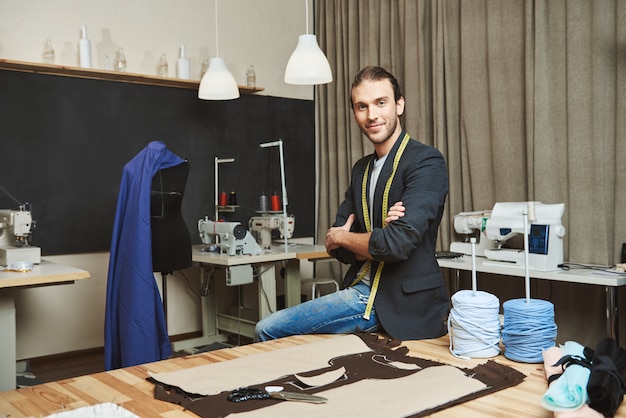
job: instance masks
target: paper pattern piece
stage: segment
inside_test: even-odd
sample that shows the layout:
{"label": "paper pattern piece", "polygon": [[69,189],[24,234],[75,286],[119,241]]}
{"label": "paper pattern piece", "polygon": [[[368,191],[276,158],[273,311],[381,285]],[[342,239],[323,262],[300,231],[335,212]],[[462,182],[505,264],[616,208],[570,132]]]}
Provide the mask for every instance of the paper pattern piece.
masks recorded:
{"label": "paper pattern piece", "polygon": [[270,407],[230,415],[231,418],[284,417],[310,418],[317,417],[403,417],[413,412],[431,408],[444,404],[450,399],[456,399],[485,389],[486,385],[465,375],[460,369],[452,366],[433,366],[411,375],[395,379],[385,380],[367,379],[315,394],[328,398],[328,402],[324,404],[304,406],[294,402],[282,402]]}
{"label": "paper pattern piece", "polygon": [[233,359],[226,362],[214,363],[174,372],[156,374],[148,372],[153,379],[166,385],[177,387],[190,394],[213,395],[240,387],[253,385],[272,380],[278,377],[328,367],[329,358],[333,358],[349,354],[365,352],[370,350],[363,340],[354,335],[347,335],[336,338],[314,342],[307,344]]}

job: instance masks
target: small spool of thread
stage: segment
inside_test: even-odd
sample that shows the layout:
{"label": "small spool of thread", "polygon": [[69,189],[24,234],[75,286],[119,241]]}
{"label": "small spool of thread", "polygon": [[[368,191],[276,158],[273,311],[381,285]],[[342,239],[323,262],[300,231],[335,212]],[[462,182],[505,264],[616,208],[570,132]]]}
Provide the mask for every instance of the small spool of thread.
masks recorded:
{"label": "small spool of thread", "polygon": [[271,211],[280,211],[280,199],[278,195],[276,194],[275,194],[271,196]]}
{"label": "small spool of thread", "polygon": [[259,198],[259,208],[261,212],[267,212],[268,210],[268,198],[263,192]]}
{"label": "small spool of thread", "polygon": [[237,197],[235,191],[231,191],[229,196],[228,203],[230,205],[237,205]]}
{"label": "small spool of thread", "polygon": [[528,214],[528,218],[529,222],[533,222],[537,219],[536,215],[535,202],[533,201],[529,201],[527,204]]}
{"label": "small spool of thread", "polygon": [[219,205],[222,206],[226,206],[228,203],[228,194],[225,192],[221,192],[219,196]]}

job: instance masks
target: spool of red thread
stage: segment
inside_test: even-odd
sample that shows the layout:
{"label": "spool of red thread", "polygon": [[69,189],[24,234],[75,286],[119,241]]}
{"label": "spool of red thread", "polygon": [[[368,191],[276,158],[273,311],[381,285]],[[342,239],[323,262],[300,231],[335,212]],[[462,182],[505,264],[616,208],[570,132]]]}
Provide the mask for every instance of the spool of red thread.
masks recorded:
{"label": "spool of red thread", "polygon": [[219,196],[219,206],[226,206],[228,203],[228,194],[225,192],[221,192]]}
{"label": "spool of red thread", "polygon": [[281,210],[280,207],[280,199],[278,195],[276,194],[275,194],[270,197],[270,210],[276,212]]}

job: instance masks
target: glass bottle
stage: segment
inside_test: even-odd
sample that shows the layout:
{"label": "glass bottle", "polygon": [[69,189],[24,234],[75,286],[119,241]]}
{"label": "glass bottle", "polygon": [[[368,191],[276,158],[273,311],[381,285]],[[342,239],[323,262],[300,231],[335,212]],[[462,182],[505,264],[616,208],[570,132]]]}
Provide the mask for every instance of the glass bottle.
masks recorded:
{"label": "glass bottle", "polygon": [[43,54],[43,62],[47,64],[54,64],[55,58],[55,52],[50,38],[48,38],[45,43]]}
{"label": "glass bottle", "polygon": [[157,74],[162,77],[167,77],[168,75],[168,65],[166,55],[167,54],[163,53],[161,55],[158,63]]}
{"label": "glass bottle", "polygon": [[121,72],[125,72],[126,70],[127,63],[125,55],[124,50],[121,46],[116,55],[115,66],[115,70]]}
{"label": "glass bottle", "polygon": [[202,78],[208,69],[209,67],[209,60],[207,59],[203,61],[201,66],[200,79],[202,79]]}
{"label": "glass bottle", "polygon": [[252,66],[251,64],[246,73],[247,85],[247,87],[251,88],[255,88],[256,82],[256,76],[254,68],[253,64]]}

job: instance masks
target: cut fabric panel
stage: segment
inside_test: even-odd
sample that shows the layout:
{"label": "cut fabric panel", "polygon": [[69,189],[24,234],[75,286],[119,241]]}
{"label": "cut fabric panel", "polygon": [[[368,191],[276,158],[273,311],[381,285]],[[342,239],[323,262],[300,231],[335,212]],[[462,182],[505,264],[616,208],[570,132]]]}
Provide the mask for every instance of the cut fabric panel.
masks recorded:
{"label": "cut fabric panel", "polygon": [[[372,333],[341,336],[296,347],[268,352],[220,363],[164,374],[152,374],[151,380],[155,383],[155,398],[178,404],[205,418],[227,417],[288,416],[308,417],[339,416],[380,417],[381,406],[388,416],[404,416],[417,417],[426,416],[434,412],[521,383],[525,375],[507,366],[501,365],[492,360],[471,369],[458,368],[435,361],[409,356],[407,348],[400,345],[401,341],[380,338]],[[227,401],[229,393],[240,386],[262,389],[266,386],[282,386],[287,391],[319,395],[329,399],[327,403],[314,405],[276,400],[257,400],[235,403]],[[188,389],[198,386],[196,381],[190,385],[192,375],[207,381],[224,381],[231,372],[239,374],[241,364],[235,360],[245,360],[258,366],[246,369],[245,380],[227,384],[216,390],[214,395],[195,395]],[[345,368],[345,373],[331,382],[320,386],[307,386],[297,378],[321,376]],[[324,366],[307,370],[302,362],[321,362]],[[267,370],[274,368],[274,380],[267,380]],[[263,375],[256,375],[256,367],[262,365]],[[289,374],[284,374],[284,370],[294,370]],[[166,382],[175,382],[180,386],[174,386]]]}

